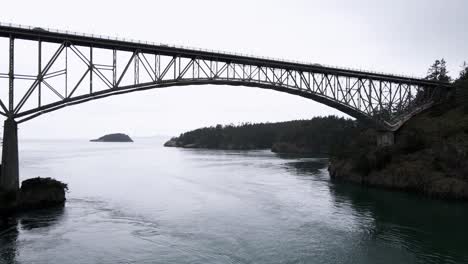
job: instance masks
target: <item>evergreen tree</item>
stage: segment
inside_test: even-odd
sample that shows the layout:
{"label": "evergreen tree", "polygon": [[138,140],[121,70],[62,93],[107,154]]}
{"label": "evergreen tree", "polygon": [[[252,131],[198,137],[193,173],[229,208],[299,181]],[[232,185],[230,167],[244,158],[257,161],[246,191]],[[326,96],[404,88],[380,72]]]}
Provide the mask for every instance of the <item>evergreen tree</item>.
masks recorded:
{"label": "evergreen tree", "polygon": [[458,80],[468,80],[468,66],[467,62],[464,62],[462,66],[462,71],[461,69],[460,75]]}
{"label": "evergreen tree", "polygon": [[436,81],[449,82],[451,81],[451,79],[448,75],[448,71],[446,67],[446,61],[443,59],[439,60],[436,60],[433,65],[431,65],[428,71],[426,78],[428,80]]}

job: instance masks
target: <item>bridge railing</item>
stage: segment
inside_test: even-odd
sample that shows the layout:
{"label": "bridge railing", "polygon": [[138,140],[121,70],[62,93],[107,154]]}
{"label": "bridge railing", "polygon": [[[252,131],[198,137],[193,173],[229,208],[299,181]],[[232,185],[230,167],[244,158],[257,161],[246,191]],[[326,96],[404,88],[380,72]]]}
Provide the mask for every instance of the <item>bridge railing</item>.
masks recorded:
{"label": "bridge railing", "polygon": [[167,47],[190,50],[230,55],[254,58],[259,59],[277,61],[297,64],[318,66],[341,70],[356,71],[373,74],[381,74],[401,78],[423,79],[423,77],[419,76],[399,74],[390,74],[382,72],[346,67],[340,67],[332,65],[313,63],[296,60],[290,60],[258,55],[246,54],[235,52],[222,51],[210,49],[199,48],[187,46],[162,43],[148,41],[144,41],[128,38],[119,37],[97,34],[84,33],[80,32],[50,28],[46,28],[9,23],[0,22],[0,26],[7,27],[31,30],[38,29],[42,29],[50,32],[85,37],[96,38],[106,40],[129,42],[139,44],[159,46]]}

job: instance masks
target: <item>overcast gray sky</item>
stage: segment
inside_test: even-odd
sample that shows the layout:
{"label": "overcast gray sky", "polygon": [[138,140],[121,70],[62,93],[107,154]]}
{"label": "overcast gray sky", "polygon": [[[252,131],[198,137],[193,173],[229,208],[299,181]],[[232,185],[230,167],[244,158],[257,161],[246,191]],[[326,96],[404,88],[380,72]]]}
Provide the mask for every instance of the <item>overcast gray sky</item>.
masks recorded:
{"label": "overcast gray sky", "polygon": [[[0,21],[98,34],[103,34],[166,43],[229,51],[372,70],[421,76],[425,75],[428,66],[437,58],[446,58],[452,76],[457,76],[463,61],[468,59],[468,0],[398,0],[386,1],[364,0],[357,1],[309,0],[291,0],[287,1],[269,0],[238,0],[234,1],[212,0],[92,1],[86,0],[74,1],[52,0],[30,1],[2,1],[0,12]],[[112,97],[70,107],[45,115],[20,125],[20,138],[59,138],[96,137],[109,132],[124,132],[133,136],[176,135],[187,130],[209,125],[248,122],[269,122],[307,118],[332,114],[346,116],[338,111],[304,98],[277,92],[253,88],[220,86],[192,86],[146,91]],[[0,59],[5,60],[7,55],[3,49]]]}

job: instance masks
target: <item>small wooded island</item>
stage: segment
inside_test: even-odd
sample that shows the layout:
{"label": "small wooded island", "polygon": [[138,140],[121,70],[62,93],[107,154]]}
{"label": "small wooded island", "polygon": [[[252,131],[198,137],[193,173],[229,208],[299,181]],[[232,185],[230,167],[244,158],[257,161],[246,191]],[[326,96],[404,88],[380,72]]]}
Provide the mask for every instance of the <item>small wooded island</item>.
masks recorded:
{"label": "small wooded island", "polygon": [[128,135],[121,133],[116,133],[112,134],[109,134],[101,137],[97,139],[93,139],[89,141],[93,142],[134,142]]}

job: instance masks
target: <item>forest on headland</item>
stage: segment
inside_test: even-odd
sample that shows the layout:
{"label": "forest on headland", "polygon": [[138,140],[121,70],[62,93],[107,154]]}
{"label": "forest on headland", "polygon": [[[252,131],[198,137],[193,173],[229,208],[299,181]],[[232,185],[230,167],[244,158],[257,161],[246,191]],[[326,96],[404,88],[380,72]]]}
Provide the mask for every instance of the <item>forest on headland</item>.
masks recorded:
{"label": "forest on headland", "polygon": [[306,154],[314,154],[327,155],[338,150],[337,149],[342,145],[353,138],[358,129],[358,124],[355,120],[334,116],[329,116],[325,117],[317,117],[307,120],[299,120],[283,122],[269,123],[246,123],[238,125],[219,125],[197,129],[182,134],[178,137],[173,138],[164,145],[168,146],[190,148],[224,149],[233,150],[270,149],[275,152],[280,152]]}

